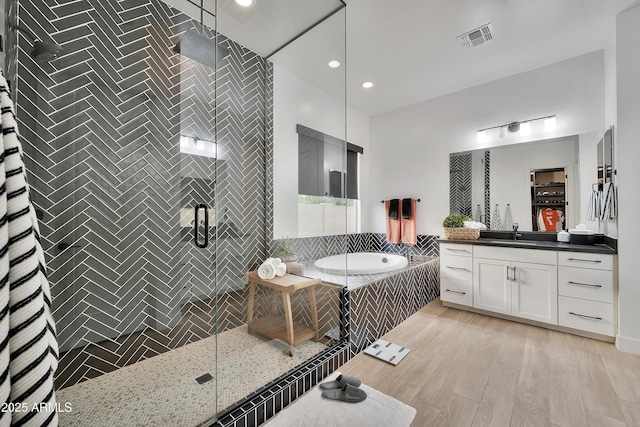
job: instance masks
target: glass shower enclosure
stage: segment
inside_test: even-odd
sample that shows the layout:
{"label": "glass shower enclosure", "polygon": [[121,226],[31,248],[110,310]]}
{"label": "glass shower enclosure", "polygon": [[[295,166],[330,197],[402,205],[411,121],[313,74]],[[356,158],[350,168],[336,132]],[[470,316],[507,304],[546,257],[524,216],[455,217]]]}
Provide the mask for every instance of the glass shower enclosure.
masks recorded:
{"label": "glass shower enclosure", "polygon": [[[326,92],[343,104],[337,137],[346,139],[345,71],[327,74],[330,59],[345,60],[345,4],[340,1],[295,0],[259,1],[246,8],[231,0],[206,1],[176,0],[6,0],[5,11],[7,47],[5,70],[12,87],[28,178],[39,221],[51,287],[61,358],[55,382],[58,401],[71,404],[72,411],[60,414],[60,425],[208,425],[232,406],[326,349],[328,340],[304,343],[291,358],[279,343],[247,333],[247,274],[276,251],[278,236],[274,236],[274,206],[280,198],[297,198],[297,192],[283,194],[282,171],[273,169],[284,146],[273,135],[283,135],[281,117],[294,117],[293,105],[278,105],[279,93],[287,92],[273,83],[288,72],[315,90]],[[34,40],[62,47],[56,59],[35,54]],[[326,311],[339,312],[338,301],[329,291]]]}

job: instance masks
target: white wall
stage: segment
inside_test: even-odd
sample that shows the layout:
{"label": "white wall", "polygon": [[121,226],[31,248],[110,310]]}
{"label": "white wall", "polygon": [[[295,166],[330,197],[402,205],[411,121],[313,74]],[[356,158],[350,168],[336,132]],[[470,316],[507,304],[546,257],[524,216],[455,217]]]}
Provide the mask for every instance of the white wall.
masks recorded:
{"label": "white wall", "polygon": [[[300,124],[340,139],[345,139],[345,109],[344,102],[320,90],[281,67],[274,65],[274,221],[273,238],[294,237],[298,235],[298,137],[295,125]],[[369,116],[351,107],[346,111],[347,123],[347,141],[364,148],[364,154],[360,156],[360,177],[367,177],[369,173]],[[368,209],[369,184],[367,179],[361,179],[360,190],[361,207],[365,213]],[[363,222],[363,228],[368,223]]]}
{"label": "white wall", "polygon": [[[370,200],[409,197],[421,198],[423,202],[418,205],[417,226],[419,234],[442,235],[441,222],[449,212],[449,183],[448,153],[481,148],[476,139],[476,130],[484,128],[553,114],[557,115],[557,131],[547,134],[533,132],[527,141],[572,135],[604,129],[604,51],[597,51],[558,63],[431,100],[371,118]],[[373,203],[368,211],[370,228],[362,231],[385,232],[384,209],[382,205]],[[484,146],[494,146],[522,142],[522,138],[513,137],[489,142]]]}
{"label": "white wall", "polygon": [[640,7],[618,14],[616,26],[617,115],[617,125],[615,131],[614,149],[616,153],[616,163],[619,201],[618,232],[619,333],[617,343],[619,349],[640,354],[640,287],[638,279],[638,247],[640,243],[640,224],[639,220],[640,208],[640,168],[638,164],[640,157],[640,77],[640,51],[637,46],[637,42],[640,38]]}

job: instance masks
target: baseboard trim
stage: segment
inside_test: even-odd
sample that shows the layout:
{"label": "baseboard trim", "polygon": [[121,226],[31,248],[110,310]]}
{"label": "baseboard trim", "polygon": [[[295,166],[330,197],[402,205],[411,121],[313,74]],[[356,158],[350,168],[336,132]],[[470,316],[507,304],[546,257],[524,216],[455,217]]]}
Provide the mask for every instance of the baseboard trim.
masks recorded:
{"label": "baseboard trim", "polygon": [[640,355],[640,340],[632,338],[624,337],[618,334],[616,337],[616,346],[619,351],[636,354]]}

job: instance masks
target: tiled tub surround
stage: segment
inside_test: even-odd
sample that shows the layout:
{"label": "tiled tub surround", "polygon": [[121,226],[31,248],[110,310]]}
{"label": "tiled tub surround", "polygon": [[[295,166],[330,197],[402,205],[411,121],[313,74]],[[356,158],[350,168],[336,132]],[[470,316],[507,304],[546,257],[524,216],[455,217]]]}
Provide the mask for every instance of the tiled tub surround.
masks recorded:
{"label": "tiled tub surround", "polygon": [[[386,252],[404,255],[408,252],[413,255],[436,257],[439,256],[439,247],[437,243],[438,236],[419,235],[415,246],[409,246],[402,244],[388,244],[384,233],[354,233],[346,234],[295,238],[291,239],[294,243],[298,256],[298,262],[307,262],[333,255],[357,252]],[[272,240],[270,247],[270,253],[275,254],[278,248],[278,240]]]}
{"label": "tiled tub surround", "polygon": [[348,324],[348,330],[352,350],[355,354],[396,326],[440,295],[439,277],[439,258],[424,256],[414,256],[408,266],[391,272],[371,274],[339,275],[323,273],[314,269],[312,261],[305,262],[305,276],[321,279],[323,283],[333,283],[344,287],[346,296],[349,301],[349,311],[343,315]]}
{"label": "tiled tub surround", "polygon": [[439,257],[423,262],[413,262],[407,267],[396,272],[386,273],[383,277],[364,285],[347,285],[347,293],[350,307],[349,320],[349,331],[351,348],[354,355],[405,320],[424,306],[439,296]]}

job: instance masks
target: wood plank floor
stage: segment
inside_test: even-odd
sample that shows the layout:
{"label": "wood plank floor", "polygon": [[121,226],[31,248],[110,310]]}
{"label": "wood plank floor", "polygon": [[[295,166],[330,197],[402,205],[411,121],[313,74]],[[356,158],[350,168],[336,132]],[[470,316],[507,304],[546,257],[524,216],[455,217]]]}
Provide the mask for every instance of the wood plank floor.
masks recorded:
{"label": "wood plank floor", "polygon": [[416,408],[417,414],[412,426],[420,427],[433,426],[578,426],[582,427],[619,426],[640,426],[640,356],[620,352],[611,344],[505,320],[444,307],[438,298],[383,337],[387,340],[412,350],[397,367],[361,353],[339,369],[342,373],[360,378],[364,383]]}

